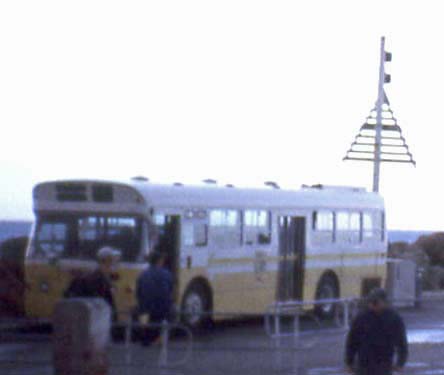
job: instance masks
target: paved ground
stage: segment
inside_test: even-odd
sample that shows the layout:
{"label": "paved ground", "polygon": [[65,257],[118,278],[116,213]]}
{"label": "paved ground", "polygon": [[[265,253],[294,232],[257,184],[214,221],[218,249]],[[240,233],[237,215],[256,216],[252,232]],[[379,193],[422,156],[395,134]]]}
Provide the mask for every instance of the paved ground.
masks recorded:
{"label": "paved ground", "polygon": [[[112,344],[109,349],[110,360],[112,364],[110,374],[136,375],[141,374],[206,374],[211,375],[228,374],[256,374],[329,375],[344,374],[342,363],[342,351],[345,332],[329,328],[318,330],[309,320],[303,323],[303,333],[299,344],[292,338],[286,338],[279,341],[270,339],[265,335],[262,323],[258,321],[219,324],[213,330],[196,336],[191,356],[184,364],[174,365],[186,355],[186,342],[182,337],[172,340],[169,355],[170,368],[160,369],[158,365],[160,351],[159,347],[143,348],[138,345],[131,345],[129,352],[123,344]],[[444,302],[428,302],[419,310],[401,311],[408,325],[411,355],[409,362],[405,374],[430,375],[444,374]],[[19,375],[41,375],[52,374],[51,361],[51,346],[50,335],[31,333],[26,334],[14,332],[0,335],[0,374]]]}

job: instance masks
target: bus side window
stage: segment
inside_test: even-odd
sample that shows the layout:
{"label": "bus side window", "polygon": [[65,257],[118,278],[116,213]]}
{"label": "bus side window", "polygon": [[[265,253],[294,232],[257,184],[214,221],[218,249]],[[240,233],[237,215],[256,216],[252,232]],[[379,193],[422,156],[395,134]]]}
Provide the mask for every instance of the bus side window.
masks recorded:
{"label": "bus side window", "polygon": [[248,245],[261,244],[269,244],[271,241],[271,216],[270,212],[263,210],[245,210],[243,217],[243,240],[244,244]]}
{"label": "bus side window", "polygon": [[337,212],[336,215],[336,225],[337,233],[336,231],[337,241],[340,243],[344,243],[349,241],[350,237],[349,238],[350,232],[350,216],[348,212],[343,211],[341,212]]}
{"label": "bus side window", "polygon": [[319,211],[314,211],[312,215],[312,237],[314,245],[320,245],[332,243],[335,239],[334,226],[334,212],[325,210],[321,210]]}
{"label": "bus side window", "polygon": [[208,227],[206,223],[194,223],[194,242],[195,246],[199,247],[203,247],[207,245],[208,241]]}
{"label": "bus side window", "polygon": [[257,237],[259,245],[260,244],[269,244],[271,241],[271,213],[263,210],[258,212],[258,232]]}
{"label": "bus side window", "polygon": [[243,224],[244,236],[243,234],[244,243],[247,245],[253,245],[255,242],[255,228],[256,218],[255,211],[251,210],[247,210],[244,212],[243,219],[244,220]]}
{"label": "bus side window", "polygon": [[364,241],[372,240],[374,235],[374,229],[373,216],[372,214],[368,212],[364,212],[363,215],[363,237]]}
{"label": "bus side window", "polygon": [[240,216],[238,210],[228,210],[216,209],[210,211],[210,234],[211,242],[220,247],[226,248],[240,245],[241,237],[241,233]]}
{"label": "bus side window", "polygon": [[156,226],[160,227],[164,226],[166,222],[166,218],[164,214],[160,213],[155,213],[153,217],[153,221]]}
{"label": "bus side window", "polygon": [[184,246],[206,247],[208,240],[208,228],[207,224],[203,222],[193,221],[184,221],[182,225]]}
{"label": "bus side window", "polygon": [[210,210],[210,241],[211,245],[215,245],[222,248],[224,239],[224,210]]}
{"label": "bus side window", "polygon": [[363,235],[364,241],[385,241],[385,215],[384,211],[369,211],[363,213]]}
{"label": "bus side window", "polygon": [[351,212],[349,217],[350,219],[350,241],[353,243],[357,243],[361,242],[361,216],[359,212]]}
{"label": "bus side window", "polygon": [[229,247],[236,246],[240,246],[241,236],[240,213],[236,210],[226,210],[226,231],[225,246]]}
{"label": "bus side window", "polygon": [[379,241],[383,240],[384,232],[384,223],[383,221],[384,219],[381,211],[374,211],[372,215],[373,217],[373,224],[374,222],[373,229],[373,237],[374,241]]}

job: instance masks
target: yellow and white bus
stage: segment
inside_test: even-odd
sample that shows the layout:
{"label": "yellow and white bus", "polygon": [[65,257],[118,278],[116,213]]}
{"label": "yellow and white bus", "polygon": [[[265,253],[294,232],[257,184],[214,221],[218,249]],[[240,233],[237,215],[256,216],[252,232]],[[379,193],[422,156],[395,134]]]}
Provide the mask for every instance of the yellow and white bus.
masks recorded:
{"label": "yellow and white bus", "polygon": [[[33,193],[36,220],[26,259],[26,276],[28,287],[25,302],[27,314],[31,317],[50,319],[54,307],[73,276],[95,266],[96,253],[101,246],[108,245],[121,250],[122,258],[115,284],[116,301],[119,311],[130,311],[135,305],[134,291],[137,276],[146,266],[145,257],[153,246],[169,255],[169,267],[175,278],[175,303],[184,312],[188,325],[201,324],[204,312],[215,312],[264,313],[269,305],[277,301],[307,300],[356,297],[363,295],[370,289],[384,284],[386,273],[387,239],[385,225],[384,201],[379,195],[360,188],[325,186],[303,187],[299,190],[283,190],[272,184],[262,189],[249,189],[207,183],[201,186],[155,184],[141,178],[136,178],[125,183],[87,180],[46,182],[35,186]],[[333,314],[334,305],[321,305],[319,313],[328,316]]]}

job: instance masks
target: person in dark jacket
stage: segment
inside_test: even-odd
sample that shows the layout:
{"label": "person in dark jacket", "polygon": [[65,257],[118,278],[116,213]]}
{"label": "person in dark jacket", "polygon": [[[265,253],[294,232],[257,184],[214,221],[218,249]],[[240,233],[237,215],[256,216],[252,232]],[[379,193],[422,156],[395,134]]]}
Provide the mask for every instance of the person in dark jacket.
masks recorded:
{"label": "person in dark jacket", "polygon": [[138,305],[138,314],[148,314],[150,323],[157,326],[155,329],[146,331],[143,337],[142,343],[147,346],[158,338],[160,331],[158,326],[164,321],[170,320],[172,314],[173,300],[173,279],[171,273],[165,266],[167,258],[165,253],[155,251],[150,254],[148,259],[149,267],[141,273],[137,281],[136,290],[136,294]]}
{"label": "person in dark jacket", "polygon": [[100,249],[97,253],[98,267],[92,272],[73,279],[64,294],[65,298],[81,297],[102,298],[108,303],[111,309],[113,322],[117,319],[117,314],[116,307],[112,290],[111,276],[120,258],[121,252],[110,247],[106,246]]}
{"label": "person in dark jacket", "polygon": [[[347,368],[350,373],[354,373],[355,364],[358,375],[391,375],[393,371],[400,371],[404,366],[407,360],[408,354],[408,347],[404,322],[399,315],[388,307],[387,296],[383,289],[378,288],[372,291],[368,298],[368,306],[367,310],[359,314],[354,321],[347,337],[345,361]],[[393,362],[396,353],[396,363]]]}

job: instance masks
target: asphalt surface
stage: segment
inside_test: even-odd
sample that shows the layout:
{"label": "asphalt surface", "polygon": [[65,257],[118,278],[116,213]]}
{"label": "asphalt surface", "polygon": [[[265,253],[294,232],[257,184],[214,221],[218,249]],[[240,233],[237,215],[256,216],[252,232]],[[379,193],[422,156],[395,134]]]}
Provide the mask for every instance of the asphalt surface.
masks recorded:
{"label": "asphalt surface", "polygon": [[[158,345],[146,348],[134,343],[127,348],[123,342],[111,344],[108,350],[110,365],[109,374],[125,374],[129,375],[150,374],[176,374],[235,375],[263,374],[326,375],[345,374],[342,362],[345,331],[337,328],[332,324],[326,324],[321,328],[310,319],[304,319],[301,325],[302,331],[299,341],[292,337],[271,340],[265,333],[263,322],[259,320],[248,320],[220,323],[211,329],[194,335],[191,355],[187,351],[189,347],[185,337],[174,337],[170,342],[166,367],[159,367],[160,349]],[[425,302],[421,309],[400,310],[407,323],[410,346],[410,357],[404,373],[422,375],[444,375],[444,301]],[[44,331],[9,329],[12,323],[4,320],[0,325],[0,374],[16,375],[45,375],[53,373],[52,365],[51,334]]]}

